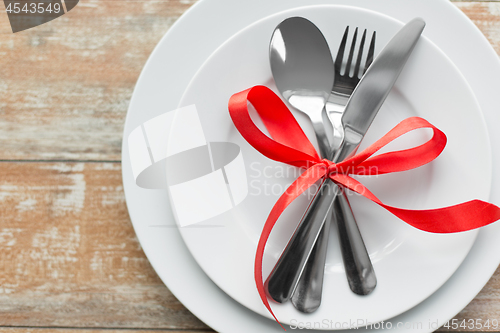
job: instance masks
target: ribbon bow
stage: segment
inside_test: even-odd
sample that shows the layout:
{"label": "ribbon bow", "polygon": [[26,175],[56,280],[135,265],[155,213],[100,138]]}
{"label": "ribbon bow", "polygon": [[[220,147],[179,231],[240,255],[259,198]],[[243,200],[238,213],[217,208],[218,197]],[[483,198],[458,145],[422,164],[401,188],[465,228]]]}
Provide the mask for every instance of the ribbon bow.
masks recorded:
{"label": "ribbon bow", "polygon": [[[240,133],[249,144],[270,159],[306,169],[289,187],[281,196],[273,207],[265,223],[258,243],[254,266],[254,276],[257,289],[262,301],[274,318],[279,323],[268,302],[263,284],[262,265],[264,250],[271,231],[279,217],[289,204],[321,178],[327,177],[336,183],[366,197],[384,208],[405,222],[420,230],[436,233],[449,233],[465,231],[482,227],[500,219],[500,208],[484,201],[474,200],[448,207],[426,210],[414,210],[398,208],[384,204],[378,198],[359,182],[348,175],[375,175],[409,170],[426,164],[438,157],[445,147],[447,139],[443,132],[422,118],[414,117],[405,119],[375,143],[356,155],[338,163],[334,163],[326,159],[321,159],[293,116],[281,99],[269,89],[263,86],[256,86],[231,96],[228,107],[233,122]],[[389,143],[405,133],[422,128],[433,129],[433,137],[423,144],[413,148],[371,156]],[[260,131],[249,116],[248,101],[253,105],[271,136],[270,138]]]}

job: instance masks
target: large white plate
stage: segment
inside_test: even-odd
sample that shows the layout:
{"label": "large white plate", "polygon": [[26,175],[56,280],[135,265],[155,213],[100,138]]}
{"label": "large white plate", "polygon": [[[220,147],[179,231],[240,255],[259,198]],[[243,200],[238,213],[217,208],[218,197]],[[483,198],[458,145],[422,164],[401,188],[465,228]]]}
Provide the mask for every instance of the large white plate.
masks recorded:
{"label": "large white plate", "polygon": [[[194,257],[211,279],[237,301],[260,314],[272,318],[258,296],[253,277],[253,267],[256,246],[264,223],[274,203],[298,174],[297,170],[266,158],[249,145],[234,128],[227,109],[227,102],[232,94],[258,84],[274,87],[268,59],[269,40],[277,24],[287,17],[300,16],[310,19],[323,32],[332,50],[337,50],[346,26],[366,28],[377,32],[376,55],[403,24],[386,16],[370,11],[352,7],[323,5],[299,8],[283,12],[261,20],[235,35],[215,51],[194,77],[181,100],[179,107],[196,105],[206,140],[213,142],[233,142],[241,147],[246,173],[238,186],[249,189],[246,198],[233,209],[198,223],[199,228],[181,228],[181,234]],[[399,207],[418,209],[442,207],[476,198],[488,199],[491,177],[491,157],[486,127],[473,93],[460,73],[444,54],[426,38],[421,38],[395,86],[363,141],[364,147],[373,142],[410,115],[423,117],[442,129],[448,137],[447,148],[437,160],[416,170],[361,180],[384,201]],[[454,234],[432,234],[415,229],[376,205],[359,196],[351,196],[350,201],[376,272],[378,284],[374,292],[364,298],[352,293],[348,287],[336,234],[328,250],[322,306],[312,314],[301,314],[288,303],[273,306],[280,321],[289,324],[299,321],[320,322],[327,319],[337,322],[350,322],[359,327],[360,318],[368,322],[378,322],[395,316],[414,306],[429,296],[450,277],[466,256],[477,234],[477,230]],[[269,273],[293,231],[312,193],[305,194],[287,211],[269,240],[264,259],[264,277]],[[217,196],[213,187],[191,189],[183,199],[171,201],[175,212],[179,209],[198,210],[201,203],[193,199],[193,194],[206,191],[209,197]],[[168,148],[176,151],[185,143],[177,138],[178,133],[192,133],[192,123],[174,120]],[[295,115],[308,137],[315,137],[310,122],[304,114],[294,111]],[[179,184],[178,179],[186,179],[185,169],[167,169],[168,178]],[[406,148],[422,142],[426,133],[420,132],[406,138]],[[464,151],[474,152],[474,158],[464,159]],[[405,147],[402,139],[397,146]],[[207,228],[214,225],[223,227]]]}
{"label": "large white plate", "polygon": [[[332,3],[354,5],[379,11],[406,22],[416,16],[424,17],[427,23],[424,34],[437,44],[457,65],[471,86],[480,104],[486,119],[493,150],[493,169],[500,166],[500,132],[495,129],[500,120],[498,109],[497,91],[500,86],[500,66],[497,55],[482,34],[466,16],[446,0],[375,0],[279,0],[270,2],[263,0],[246,1],[218,0],[203,0],[186,13],[169,31],[155,49],[142,72],[131,100],[124,130],[124,138],[140,124],[177,106],[182,94],[193,75],[210,54],[234,33],[263,17],[290,8],[312,4]],[[154,191],[141,189],[135,185],[129,162],[127,139],[123,141],[122,154],[124,187],[130,216],[138,237],[147,256],[160,277],[179,300],[198,317],[219,332],[278,332],[283,331],[274,322],[246,309],[218,288],[202,271],[186,248],[178,231],[174,227],[173,218],[166,191]],[[409,323],[410,327],[420,327],[419,332],[431,332],[451,318],[470,302],[486,283],[500,262],[500,224],[495,224],[481,230],[469,254],[453,276],[440,289],[419,305],[387,322],[393,325],[391,332],[417,331],[397,323]],[[492,203],[500,204],[500,185],[498,176],[494,174],[490,199]],[[212,23],[217,16],[217,24]],[[481,54],[481,62],[476,58]],[[183,52],[171,52],[178,49]]]}

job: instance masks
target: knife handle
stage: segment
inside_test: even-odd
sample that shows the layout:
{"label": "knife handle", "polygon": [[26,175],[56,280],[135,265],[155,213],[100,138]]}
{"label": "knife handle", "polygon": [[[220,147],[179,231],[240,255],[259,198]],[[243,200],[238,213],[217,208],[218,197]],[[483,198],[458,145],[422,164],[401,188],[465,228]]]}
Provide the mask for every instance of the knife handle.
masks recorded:
{"label": "knife handle", "polygon": [[355,293],[359,295],[367,295],[373,291],[377,284],[377,279],[369,256],[357,224],[353,217],[351,208],[344,189],[342,189],[342,193],[338,195],[334,203],[334,207],[332,212],[335,216],[337,224],[339,240],[343,260],[347,278],[350,289]]}

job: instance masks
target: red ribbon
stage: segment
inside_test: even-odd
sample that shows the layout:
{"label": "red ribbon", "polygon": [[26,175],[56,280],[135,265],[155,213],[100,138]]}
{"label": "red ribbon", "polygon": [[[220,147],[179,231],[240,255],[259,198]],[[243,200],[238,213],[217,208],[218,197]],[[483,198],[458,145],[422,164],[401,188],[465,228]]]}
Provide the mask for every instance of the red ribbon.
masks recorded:
{"label": "red ribbon", "polygon": [[[263,86],[256,86],[231,96],[228,107],[230,115],[237,129],[249,144],[270,159],[306,169],[289,187],[281,196],[272,209],[264,225],[257,247],[254,270],[256,286],[263,303],[279,324],[268,302],[263,284],[262,265],[264,250],[269,236],[278,218],[292,201],[323,177],[328,177],[336,183],[366,197],[384,208],[405,222],[420,230],[436,233],[449,233],[465,231],[482,227],[500,219],[500,208],[484,201],[474,200],[448,207],[426,210],[418,210],[402,209],[384,204],[378,198],[359,182],[348,174],[365,175],[382,174],[409,170],[427,164],[436,158],[443,151],[447,140],[444,133],[422,118],[414,117],[405,119],[380,139],[360,153],[337,164],[325,159],[321,159],[293,116],[281,99],[269,89]],[[427,127],[433,130],[433,137],[423,144],[413,148],[371,156],[394,139],[410,131]],[[247,101],[252,104],[261,118],[272,138],[265,136],[250,118]]]}

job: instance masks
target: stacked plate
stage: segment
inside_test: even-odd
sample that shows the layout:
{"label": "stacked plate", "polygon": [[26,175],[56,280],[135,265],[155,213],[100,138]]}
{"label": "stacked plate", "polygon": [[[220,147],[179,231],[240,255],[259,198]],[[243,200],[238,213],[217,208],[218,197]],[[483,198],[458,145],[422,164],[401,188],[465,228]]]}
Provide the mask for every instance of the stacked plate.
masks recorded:
{"label": "stacked plate", "polygon": [[[500,119],[494,93],[500,85],[500,64],[495,53],[484,37],[470,21],[446,0],[406,0],[403,7],[397,0],[376,1],[262,1],[245,2],[202,0],[180,18],[158,45],[144,68],[131,101],[124,132],[123,149],[123,178],[129,212],[141,245],[158,274],[176,297],[199,318],[219,332],[277,332],[281,330],[261,303],[253,279],[253,263],[257,241],[267,215],[281,193],[298,175],[294,170],[264,158],[244,141],[234,128],[227,110],[227,101],[232,94],[258,84],[275,89],[268,61],[268,44],[275,26],[287,17],[302,16],[316,24],[324,34],[332,51],[336,52],[346,25],[377,32],[376,55],[396,32],[413,17],[420,16],[428,23],[424,34],[363,142],[366,147],[404,118],[417,115],[428,120],[446,133],[449,145],[435,162],[416,170],[361,180],[383,200],[394,206],[417,209],[442,207],[477,198],[500,204],[500,181],[491,171],[500,161],[500,136],[492,128]],[[363,198],[352,197],[351,203],[377,274],[378,286],[371,295],[360,297],[349,291],[337,242],[330,242],[322,306],[314,314],[304,315],[288,304],[273,304],[273,309],[280,320],[294,328],[340,331],[349,328],[367,326],[363,330],[419,331],[430,332],[442,325],[469,303],[489,279],[500,262],[499,224],[464,233],[441,235],[419,232]],[[171,191],[147,189],[137,186],[137,147],[129,134],[140,135],[145,132],[152,160],[162,167],[165,156],[182,156],[167,166],[167,181]],[[295,218],[307,204],[306,196],[287,211],[283,219],[293,222],[280,224],[271,235],[264,260],[264,277],[268,274],[298,222]],[[311,125],[296,111],[295,115],[308,137],[314,137]],[[426,140],[426,133],[418,133],[398,144],[404,146]],[[210,171],[204,172],[182,166],[195,164]],[[189,175],[204,174],[193,182]]]}

